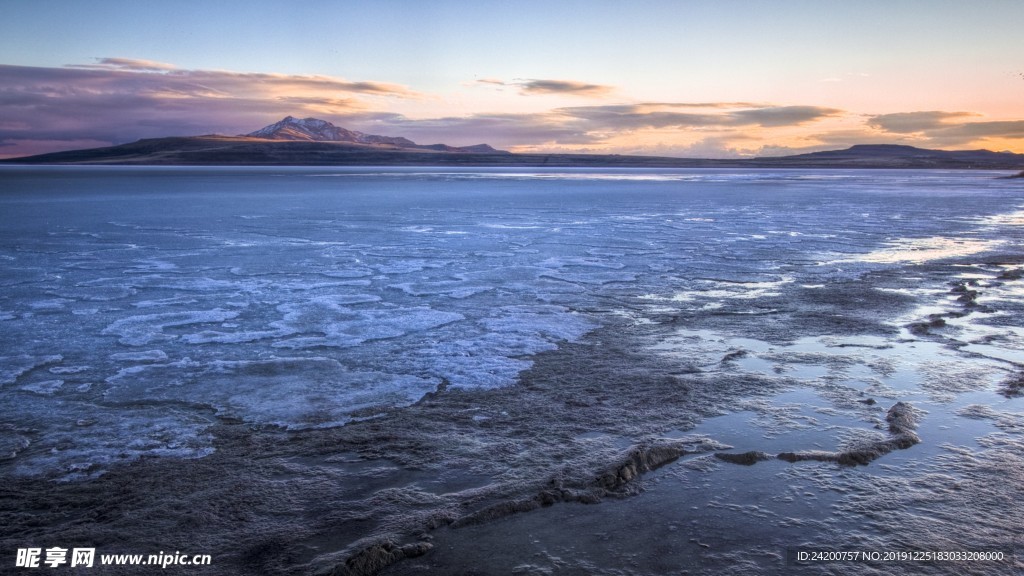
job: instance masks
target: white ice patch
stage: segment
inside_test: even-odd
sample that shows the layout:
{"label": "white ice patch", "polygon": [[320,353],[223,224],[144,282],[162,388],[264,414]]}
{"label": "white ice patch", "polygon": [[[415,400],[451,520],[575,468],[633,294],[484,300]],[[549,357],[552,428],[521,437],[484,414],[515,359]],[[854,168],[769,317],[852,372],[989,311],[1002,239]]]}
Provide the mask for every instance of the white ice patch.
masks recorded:
{"label": "white ice patch", "polygon": [[137,403],[174,401],[206,404],[216,409],[219,415],[240,418],[248,422],[279,425],[290,428],[304,428],[340,425],[351,419],[353,412],[411,404],[436,387],[440,380],[413,375],[349,370],[337,360],[324,357],[277,357],[268,359],[245,361],[217,361],[206,364],[186,360],[168,364],[136,366],[124,369],[107,381],[110,387],[103,395],[108,402]]}
{"label": "white ice patch", "polygon": [[508,306],[500,308],[491,316],[481,319],[476,323],[487,331],[479,336],[440,342],[429,348],[415,351],[410,356],[414,364],[422,364],[422,369],[445,379],[454,387],[471,388],[492,388],[510,385],[515,382],[519,374],[531,366],[533,362],[522,358],[556,348],[558,342],[575,340],[597,326],[590,321],[559,306]]}
{"label": "white ice patch", "polygon": [[144,300],[136,302],[132,304],[134,307],[141,308],[163,307],[179,305],[189,305],[198,303],[196,299],[189,297],[173,297],[169,298],[152,300]]}
{"label": "white ice patch", "polygon": [[131,346],[142,346],[157,341],[173,340],[175,336],[168,335],[163,332],[166,328],[199,324],[221,322],[236,318],[239,313],[220,309],[213,310],[165,313],[148,315],[134,316],[117,320],[103,329],[102,334],[119,336],[118,341],[123,344]]}
{"label": "white ice patch", "polygon": [[54,299],[42,300],[30,303],[29,306],[35,313],[58,312],[65,310],[67,304],[72,303],[72,300],[64,298],[58,298]]}
{"label": "white ice patch", "polygon": [[164,362],[168,360],[168,356],[163,350],[149,350],[146,351],[110,354],[110,359],[117,361],[142,362],[146,363],[159,362]]}
{"label": "white ice patch", "polygon": [[642,295],[640,299],[655,301],[690,302],[700,300],[704,301],[739,300],[754,300],[769,297],[777,297],[782,295],[784,288],[794,283],[796,279],[787,276],[779,280],[759,282],[724,282],[710,281],[703,284],[701,288],[677,293],[670,296],[665,296],[654,294]]}
{"label": "white ice patch", "polygon": [[452,387],[469,389],[484,388],[496,388],[510,385],[515,382],[519,374],[532,366],[532,361],[501,356],[494,353],[495,349],[485,341],[461,340],[436,348],[419,351],[432,373],[447,380]]}
{"label": "white ice patch", "polygon": [[409,259],[407,260],[396,260],[386,263],[374,266],[375,269],[384,274],[405,274],[422,271],[427,269],[442,268],[448,265],[448,262],[444,262],[432,261],[424,259]]}
{"label": "white ice patch", "polygon": [[990,227],[1001,226],[1024,226],[1024,207],[1017,207],[1022,209],[1007,213],[994,215],[974,220],[980,224]]}
{"label": "white ice patch", "polygon": [[259,341],[269,339],[284,337],[296,333],[294,330],[278,329],[276,330],[265,330],[224,332],[212,330],[206,330],[181,336],[180,341],[190,344],[210,344],[214,343],[223,344],[239,344]]}
{"label": "white ice patch", "polygon": [[151,259],[153,260],[143,260],[132,266],[130,271],[168,271],[176,269],[178,267],[173,263],[162,260]]}
{"label": "white ice patch", "polygon": [[496,335],[525,334],[556,340],[573,341],[590,330],[596,328],[596,324],[560,306],[546,305],[524,306],[507,306],[500,308],[497,314],[480,320],[479,323]]}
{"label": "white ice patch", "polygon": [[435,310],[428,307],[360,309],[347,307],[334,298],[326,297],[303,302],[282,304],[277,309],[284,313],[284,319],[270,324],[284,333],[299,334],[318,334],[314,336],[301,336],[273,343],[275,347],[299,349],[323,346],[334,347],[349,347],[368,341],[400,337],[406,334],[438,327],[465,319],[462,314]]}
{"label": "white ice patch", "polygon": [[624,272],[605,272],[583,273],[576,273],[559,270],[545,273],[540,276],[544,277],[574,283],[596,285],[603,285],[613,283],[623,283],[634,282],[637,278],[636,273]]}
{"label": "white ice patch", "polygon": [[80,301],[99,302],[108,302],[123,299],[134,295],[137,291],[130,286],[120,285],[108,285],[110,286],[90,284],[92,285],[81,286],[73,288],[63,289],[56,291],[57,295],[62,297]]}
{"label": "white ice patch", "polygon": [[255,291],[257,286],[254,282],[222,280],[202,277],[194,278],[168,278],[161,276],[155,276],[150,278],[152,282],[149,286],[154,287],[200,293],[221,292],[237,292]]}
{"label": "white ice patch", "polygon": [[444,296],[452,298],[461,299],[469,297],[493,289],[486,286],[475,286],[467,285],[462,282],[454,281],[441,281],[439,282],[428,282],[410,283],[390,284],[389,288],[400,290],[411,296],[423,297],[426,296]]}
{"label": "white ice patch", "polygon": [[324,276],[335,278],[351,278],[349,279],[363,278],[371,275],[373,271],[366,269],[355,268],[357,269],[332,269],[320,270],[318,273]]}
{"label": "white ice patch", "polygon": [[885,264],[912,263],[922,263],[936,260],[961,257],[995,250],[1007,243],[1002,240],[987,240],[956,238],[950,238],[938,236],[926,238],[902,238],[891,241],[884,248],[848,259],[836,260],[830,263],[857,262],[863,262]]}
{"label": "white ice patch", "polygon": [[81,373],[92,369],[92,366],[56,366],[48,369],[48,372],[57,375],[65,375]]}
{"label": "white ice patch", "polygon": [[43,395],[52,395],[62,388],[64,384],[64,380],[56,379],[27,384],[20,387],[21,390]]}
{"label": "white ice patch", "polygon": [[21,355],[0,357],[0,385],[14,384],[20,376],[36,368],[62,361],[63,355],[50,355],[38,357],[23,354]]}
{"label": "white ice patch", "polygon": [[624,263],[597,258],[556,258],[552,257],[545,260],[540,263],[541,266],[552,268],[577,267],[601,268],[612,269],[621,269],[625,267]]}

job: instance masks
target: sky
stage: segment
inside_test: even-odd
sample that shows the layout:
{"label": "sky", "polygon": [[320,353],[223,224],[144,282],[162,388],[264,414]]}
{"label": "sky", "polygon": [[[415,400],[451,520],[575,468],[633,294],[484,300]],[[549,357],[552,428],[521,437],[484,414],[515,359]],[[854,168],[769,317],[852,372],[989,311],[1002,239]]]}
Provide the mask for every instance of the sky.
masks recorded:
{"label": "sky", "polygon": [[0,0],[0,158],[116,144],[150,137],[248,133],[287,116],[316,117],[353,130],[458,146],[485,143],[510,151],[609,153],[722,158],[789,154],[871,143],[898,143],[928,148],[1024,151],[1024,2],[1017,0],[813,0],[606,1],[516,0],[218,1]]}

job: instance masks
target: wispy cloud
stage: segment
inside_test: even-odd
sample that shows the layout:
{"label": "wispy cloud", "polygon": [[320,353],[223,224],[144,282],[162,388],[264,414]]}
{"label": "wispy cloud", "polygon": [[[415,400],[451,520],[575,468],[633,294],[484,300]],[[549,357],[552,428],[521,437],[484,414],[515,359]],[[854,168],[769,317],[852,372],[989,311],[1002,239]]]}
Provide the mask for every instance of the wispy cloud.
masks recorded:
{"label": "wispy cloud", "polygon": [[850,80],[862,79],[870,77],[870,74],[861,72],[857,73],[853,72],[849,72],[844,75],[836,75],[820,79],[819,82],[824,83],[838,83]]}
{"label": "wispy cloud", "polygon": [[772,106],[770,107],[757,108],[735,111],[732,115],[736,120],[738,125],[754,125],[765,127],[797,126],[844,114],[843,110],[832,108],[813,106]]}
{"label": "wispy cloud", "polygon": [[989,139],[1012,140],[1024,139],[1024,121],[1018,120],[1014,121],[1002,121],[970,122],[926,132],[927,136],[935,143],[940,146],[955,146],[973,143],[984,142]]}
{"label": "wispy cloud", "polygon": [[769,108],[775,106],[771,104],[747,102],[648,102],[637,105],[642,108],[651,110],[660,108],[669,109],[702,108],[723,109]]}
{"label": "wispy cloud", "polygon": [[895,113],[873,116],[867,119],[867,125],[889,132],[904,134],[923,132],[948,127],[948,121],[979,116],[977,114],[966,112],[922,111]]}
{"label": "wispy cloud", "polygon": [[352,114],[345,119],[350,125],[360,130],[374,133],[403,135],[419,143],[432,143],[441,142],[457,145],[467,145],[485,142],[499,148],[514,148],[523,146],[542,145],[582,146],[600,142],[603,137],[589,132],[586,125],[570,117],[554,113],[546,112],[531,114],[478,114],[460,117],[447,117],[428,119],[412,119],[399,114]]}
{"label": "wispy cloud", "polygon": [[959,146],[983,142],[988,139],[1024,139],[1024,120],[975,121],[970,119],[982,117],[980,114],[968,112],[926,111],[897,113],[873,116],[867,120],[867,125],[888,133],[912,136],[924,144],[939,147]]}
{"label": "wispy cloud", "polygon": [[563,95],[593,98],[607,96],[615,92],[615,87],[607,85],[589,83],[572,80],[546,79],[519,79],[508,81],[492,78],[483,78],[475,81],[475,83],[496,86],[516,87],[522,95]]}
{"label": "wispy cloud", "polygon": [[534,79],[525,81],[520,84],[523,93],[528,94],[564,94],[591,97],[605,96],[614,90],[611,86],[564,80],[552,80]]}
{"label": "wispy cloud", "polygon": [[[360,130],[407,136],[418,142],[442,141],[461,145],[486,142],[498,147],[528,150],[565,150],[572,147],[627,153],[652,153],[656,150],[668,151],[707,150],[727,140],[734,143],[745,137],[732,131],[745,128],[772,128],[797,126],[842,114],[838,109],[808,106],[751,105],[747,103],[659,103],[566,107],[535,113],[513,114],[481,114],[433,119],[413,119],[400,115],[354,114],[347,117]],[[691,136],[680,140],[693,140],[701,132],[731,132],[721,136],[704,135],[699,138],[706,143],[698,148],[682,143],[642,147],[618,142],[625,136],[652,131],[667,131],[667,136]],[[740,154],[736,149],[719,148],[718,152],[733,155]]]}
{"label": "wispy cloud", "polygon": [[70,68],[103,69],[147,71],[165,71],[178,69],[175,65],[156,61],[139,59],[117,58],[107,57],[109,58],[97,58],[95,64],[89,64],[69,65]]}
{"label": "wispy cloud", "polygon": [[755,126],[768,127],[797,126],[818,120],[843,114],[842,110],[831,108],[811,106],[763,106],[751,108],[703,103],[693,108],[706,108],[714,111],[690,112],[677,111],[679,108],[691,106],[660,103],[561,108],[558,112],[589,122],[596,129],[634,130],[648,128],[678,128]]}

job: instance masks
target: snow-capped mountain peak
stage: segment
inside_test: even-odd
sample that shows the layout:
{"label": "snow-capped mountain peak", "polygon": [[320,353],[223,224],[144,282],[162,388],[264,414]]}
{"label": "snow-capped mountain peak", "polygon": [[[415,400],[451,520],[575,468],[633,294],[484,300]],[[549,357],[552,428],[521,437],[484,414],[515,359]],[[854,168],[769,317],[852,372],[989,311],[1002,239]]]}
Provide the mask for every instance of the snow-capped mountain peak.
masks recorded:
{"label": "snow-capped mountain peak", "polygon": [[441,144],[419,145],[406,138],[374,135],[339,127],[327,121],[310,117],[301,119],[289,115],[280,121],[245,135],[249,137],[282,141],[337,142],[377,146],[386,148],[411,149],[440,152],[489,154],[508,154],[504,151],[497,150],[486,144],[479,144],[471,146],[457,147]]}
{"label": "snow-capped mountain peak", "polygon": [[366,144],[383,144],[401,147],[410,147],[417,145],[407,138],[372,135],[339,127],[327,121],[311,117],[300,119],[292,116],[288,116],[280,121],[250,133],[245,136],[276,140],[315,141],[344,142]]}

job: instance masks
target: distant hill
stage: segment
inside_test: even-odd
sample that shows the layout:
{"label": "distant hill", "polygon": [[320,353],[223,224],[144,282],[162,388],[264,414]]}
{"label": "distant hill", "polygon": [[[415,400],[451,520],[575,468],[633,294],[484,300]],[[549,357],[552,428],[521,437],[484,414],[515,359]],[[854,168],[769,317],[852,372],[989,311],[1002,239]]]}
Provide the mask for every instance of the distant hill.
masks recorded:
{"label": "distant hill", "polygon": [[1020,170],[1024,167],[1024,155],[984,150],[962,151],[929,150],[900,145],[856,145],[847,149],[786,156],[743,159],[704,159],[644,156],[581,154],[515,154],[495,149],[487,144],[459,147],[442,144],[420,145],[404,137],[372,135],[346,129],[316,118],[299,119],[289,116],[280,121],[244,135],[153,138],[116,146],[52,153],[0,161],[10,164],[253,165],[370,165],[377,166],[400,165],[603,167],[680,167],[847,168],[914,168]]}
{"label": "distant hill", "polygon": [[775,158],[759,158],[758,161],[807,166],[812,165],[823,165],[849,167],[895,168],[975,168],[1012,169],[1024,167],[1024,155],[1007,152],[995,152],[987,150],[952,151],[923,149],[904,145],[874,144],[870,145],[856,145],[844,150],[826,151]]}

